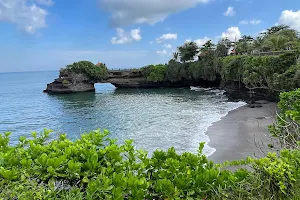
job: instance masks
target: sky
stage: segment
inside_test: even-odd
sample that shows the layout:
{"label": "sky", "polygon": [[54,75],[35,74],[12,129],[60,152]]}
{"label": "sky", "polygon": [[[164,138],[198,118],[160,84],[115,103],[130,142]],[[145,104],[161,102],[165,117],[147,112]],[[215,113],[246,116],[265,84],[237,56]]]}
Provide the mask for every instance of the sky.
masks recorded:
{"label": "sky", "polygon": [[250,35],[254,36],[272,26],[279,24],[284,24],[300,31],[300,5],[299,0],[160,0],[19,0],[0,0],[0,72],[47,71],[59,70],[68,64],[82,60],[87,60],[94,63],[103,62],[111,69],[128,68],[137,68],[151,64],[166,63],[171,58],[177,47],[188,41],[194,41],[200,46],[210,39],[216,43],[223,37],[227,37],[232,40],[237,40],[243,35]]}

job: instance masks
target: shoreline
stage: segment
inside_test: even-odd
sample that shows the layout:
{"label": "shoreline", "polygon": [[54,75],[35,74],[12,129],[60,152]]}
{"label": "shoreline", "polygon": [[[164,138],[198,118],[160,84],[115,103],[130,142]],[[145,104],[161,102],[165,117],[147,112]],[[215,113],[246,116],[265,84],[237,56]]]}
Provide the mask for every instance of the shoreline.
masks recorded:
{"label": "shoreline", "polygon": [[269,152],[268,144],[275,143],[274,139],[271,139],[268,130],[268,125],[271,125],[275,120],[274,116],[276,116],[277,104],[275,103],[270,102],[260,105],[263,107],[251,108],[246,105],[231,111],[225,116],[210,126],[205,133],[209,138],[210,140],[207,145],[216,150],[212,155],[208,156],[208,158],[216,163],[221,163],[227,161],[244,159],[249,156],[254,157],[260,157],[265,156],[265,153]]}

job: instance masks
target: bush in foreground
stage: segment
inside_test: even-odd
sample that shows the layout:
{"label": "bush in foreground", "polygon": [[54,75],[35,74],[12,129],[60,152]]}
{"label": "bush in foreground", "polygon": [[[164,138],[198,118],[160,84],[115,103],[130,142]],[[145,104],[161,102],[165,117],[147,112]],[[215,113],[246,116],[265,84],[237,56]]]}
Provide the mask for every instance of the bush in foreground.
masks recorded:
{"label": "bush in foreground", "polygon": [[[9,133],[0,136],[0,146],[1,150],[0,157],[0,198],[7,199],[141,199],[251,199],[267,199],[273,196],[280,200],[295,195],[300,172],[300,151],[282,150],[280,157],[270,153],[266,158],[255,160],[249,158],[243,161],[228,163],[221,165],[216,165],[212,162],[207,160],[206,156],[202,154],[203,142],[200,146],[198,154],[184,153],[180,155],[175,152],[174,148],[170,148],[167,152],[161,151],[155,151],[152,157],[148,158],[146,152],[134,149],[130,140],[126,141],[124,145],[118,145],[112,140],[107,137],[108,131],[101,132],[98,130],[82,135],[80,139],[73,141],[67,139],[66,135],[62,135],[57,139],[50,142],[46,142],[50,132],[46,129],[39,137],[33,132],[33,139],[26,139],[21,137],[18,146],[9,146]],[[221,168],[230,165],[236,166],[246,164],[251,166],[252,170],[248,171],[242,168],[235,171],[226,170]]]}

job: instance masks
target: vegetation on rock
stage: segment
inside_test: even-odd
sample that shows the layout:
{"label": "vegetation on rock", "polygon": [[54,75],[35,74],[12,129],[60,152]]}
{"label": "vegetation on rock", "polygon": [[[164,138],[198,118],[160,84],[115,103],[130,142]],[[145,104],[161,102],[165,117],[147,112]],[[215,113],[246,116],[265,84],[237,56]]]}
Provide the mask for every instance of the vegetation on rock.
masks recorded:
{"label": "vegetation on rock", "polygon": [[[198,47],[195,42],[187,42],[178,48],[178,52],[173,53],[173,58],[165,65],[151,65],[143,68],[144,74],[148,81],[157,82],[167,81],[172,82],[178,82],[186,80],[197,81],[205,80],[210,81],[215,81],[217,77],[221,77],[222,80],[238,82],[251,90],[255,90],[260,89],[269,91],[271,93],[277,93],[285,91],[290,91],[300,87],[300,76],[299,63],[300,37],[298,32],[286,26],[274,26],[267,30],[267,32],[260,34],[256,39],[249,36],[244,36],[238,41],[231,41],[227,38],[222,39],[217,45],[214,45],[211,40],[206,42],[202,47]],[[235,50],[234,56],[228,56],[230,48]],[[280,50],[282,52],[271,52]],[[261,56],[259,52],[264,52]]]}
{"label": "vegetation on rock", "polygon": [[67,67],[62,69],[61,70],[62,73],[69,72],[79,73],[84,74],[90,78],[91,80],[96,81],[106,79],[108,75],[107,68],[104,64],[102,64],[96,65],[91,62],[87,61],[81,61],[77,62],[74,62],[73,64],[65,66]]}
{"label": "vegetation on rock", "polygon": [[163,82],[165,80],[167,67],[168,66],[161,64],[157,65],[151,65],[141,68],[142,75],[148,78],[146,79],[151,82]]}

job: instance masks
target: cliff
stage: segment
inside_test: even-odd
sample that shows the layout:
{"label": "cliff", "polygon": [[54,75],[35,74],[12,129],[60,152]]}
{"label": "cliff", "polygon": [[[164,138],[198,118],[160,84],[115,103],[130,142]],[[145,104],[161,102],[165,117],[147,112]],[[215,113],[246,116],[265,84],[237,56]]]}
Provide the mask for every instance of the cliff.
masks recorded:
{"label": "cliff", "polygon": [[47,87],[44,91],[44,92],[58,94],[62,94],[78,92],[93,92],[95,91],[94,84],[87,76],[83,74],[79,74],[72,72],[61,71],[59,75],[59,78],[55,79],[52,83],[48,84],[47,83]]}
{"label": "cliff", "polygon": [[118,88],[153,88],[186,87],[194,86],[219,88],[225,90],[230,100],[251,100],[253,101],[262,99],[266,99],[270,101],[277,101],[278,97],[278,94],[270,93],[270,91],[262,90],[255,90],[251,91],[245,87],[243,83],[235,81],[225,81],[218,77],[214,81],[210,81],[202,79],[196,81],[191,79],[187,79],[179,81],[174,82],[166,81],[158,82],[154,82],[150,81],[143,75],[141,70],[111,70],[107,72],[109,73],[107,80],[97,81],[92,80],[82,73],[77,73],[64,71],[60,71],[59,78],[55,79],[52,83],[48,84],[46,89],[43,91],[52,94],[63,94],[81,92],[94,92],[95,90],[94,83],[110,83]]}

